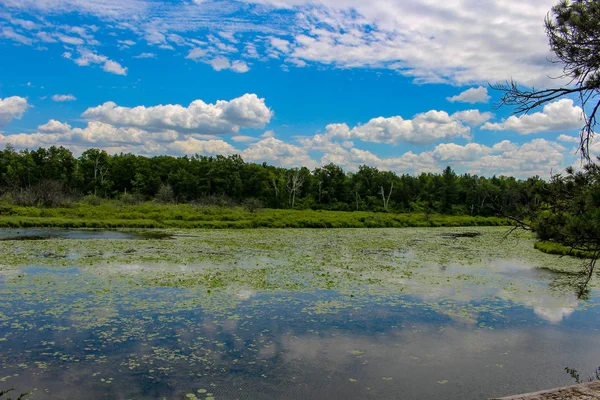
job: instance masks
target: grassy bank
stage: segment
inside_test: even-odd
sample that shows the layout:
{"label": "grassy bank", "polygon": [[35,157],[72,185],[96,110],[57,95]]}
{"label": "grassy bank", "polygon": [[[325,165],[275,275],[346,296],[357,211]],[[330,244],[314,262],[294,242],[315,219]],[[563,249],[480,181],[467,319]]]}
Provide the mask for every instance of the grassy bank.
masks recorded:
{"label": "grassy bank", "polygon": [[553,242],[543,241],[535,242],[534,246],[536,249],[548,254],[551,254],[565,256],[570,256],[587,259],[593,257],[592,253],[585,251],[575,249]]}
{"label": "grassy bank", "polygon": [[396,214],[365,212],[349,212],[302,210],[279,210],[267,209],[250,212],[243,208],[200,207],[189,205],[161,205],[150,203],[139,205],[125,205],[115,202],[95,206],[76,203],[69,207],[53,208],[20,207],[8,205],[0,206],[0,227],[7,228],[32,227],[83,228],[280,228],[371,228],[394,227],[448,227],[471,226],[498,226],[511,225],[507,219],[492,217],[454,216],[418,213],[410,214]]}

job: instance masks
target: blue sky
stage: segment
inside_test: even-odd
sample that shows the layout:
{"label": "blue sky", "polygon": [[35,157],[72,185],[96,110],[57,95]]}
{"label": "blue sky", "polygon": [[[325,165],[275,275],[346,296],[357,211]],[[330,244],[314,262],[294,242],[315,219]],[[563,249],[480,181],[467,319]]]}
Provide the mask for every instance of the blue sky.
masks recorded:
{"label": "blue sky", "polygon": [[558,84],[550,78],[560,75],[560,66],[551,63],[542,20],[555,2],[544,0],[523,1],[429,0],[404,1],[320,0],[170,0],[3,0],[0,6],[0,146],[10,143],[20,149],[64,145],[77,154],[89,147],[141,154],[241,154],[245,160],[292,167],[303,165],[312,168],[332,161],[351,171],[364,163],[400,173],[436,172],[450,164],[457,172],[524,177],[538,175],[545,177],[579,161],[575,151],[582,110],[570,99],[559,100],[527,116],[511,117],[511,108],[494,109],[500,95],[487,89],[487,84],[513,78],[524,85],[546,86]]}

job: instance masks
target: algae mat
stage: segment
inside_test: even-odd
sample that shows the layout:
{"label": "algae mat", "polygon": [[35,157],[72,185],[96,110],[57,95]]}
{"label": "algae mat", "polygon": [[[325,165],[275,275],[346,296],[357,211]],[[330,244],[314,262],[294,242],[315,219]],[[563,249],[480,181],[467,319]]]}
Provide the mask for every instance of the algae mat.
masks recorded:
{"label": "algae mat", "polygon": [[583,261],[544,254],[533,249],[533,239],[522,231],[505,239],[506,228],[287,230],[121,232],[117,235],[55,230],[43,235],[9,231],[0,243],[0,388],[33,392],[32,399],[96,398],[157,399],[328,399],[332,398],[479,399],[532,391],[573,383],[564,372],[565,366],[592,372],[600,362],[598,293],[593,289],[585,300],[576,298],[573,285]]}

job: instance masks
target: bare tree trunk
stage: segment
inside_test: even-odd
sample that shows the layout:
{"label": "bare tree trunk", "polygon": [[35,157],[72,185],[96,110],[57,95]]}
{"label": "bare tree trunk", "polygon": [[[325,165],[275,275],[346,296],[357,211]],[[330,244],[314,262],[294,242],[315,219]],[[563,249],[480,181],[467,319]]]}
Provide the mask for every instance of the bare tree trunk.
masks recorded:
{"label": "bare tree trunk", "polygon": [[304,177],[300,174],[300,170],[296,169],[292,174],[288,174],[286,185],[290,193],[289,204],[293,209],[295,205],[295,199],[296,193],[302,185],[304,181]]}
{"label": "bare tree trunk", "polygon": [[393,188],[393,183],[392,181],[390,188],[387,198],[386,199],[384,187],[382,185],[380,189],[381,189],[380,194],[381,192],[384,208],[384,209],[387,213],[388,209],[388,205],[392,194]]}
{"label": "bare tree trunk", "polygon": [[279,188],[275,177],[272,177],[272,181],[271,179],[274,188],[276,200],[276,204],[278,207],[279,203]]}

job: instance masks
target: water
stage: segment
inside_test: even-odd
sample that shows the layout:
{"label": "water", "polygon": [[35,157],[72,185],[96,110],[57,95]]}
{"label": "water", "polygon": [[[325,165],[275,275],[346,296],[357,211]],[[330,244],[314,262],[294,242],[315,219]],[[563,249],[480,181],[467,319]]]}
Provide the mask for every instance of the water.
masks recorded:
{"label": "water", "polygon": [[[580,267],[582,261],[545,255],[532,249],[529,236],[500,242],[504,229],[476,229],[482,236],[439,235],[463,230],[421,230],[241,231],[172,233],[174,240],[75,239],[1,242],[0,248],[5,256],[0,269],[0,389],[34,390],[33,399],[152,399],[156,398],[243,399],[385,399],[481,399],[549,388],[574,383],[563,368],[577,368],[584,378],[600,365],[599,298],[595,290],[586,301],[577,299],[571,286],[573,275],[563,273]],[[57,257],[41,257],[50,251]]]}
{"label": "water", "polygon": [[84,230],[73,230],[49,228],[41,229],[36,229],[30,228],[28,229],[0,229],[0,241],[31,240],[51,240],[62,239],[83,240],[106,239],[160,239],[167,238],[169,235],[164,235],[150,231],[117,231],[95,230],[90,229]]}

